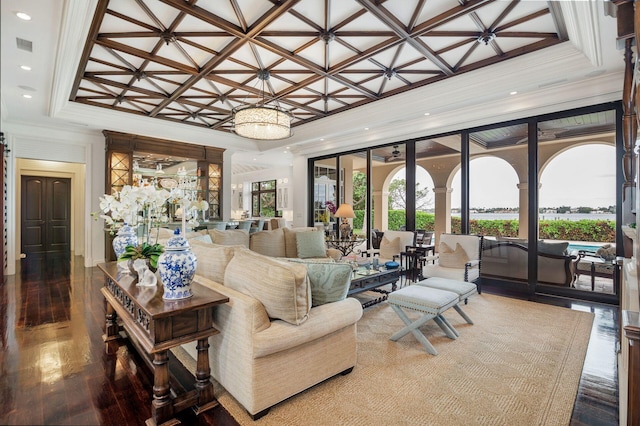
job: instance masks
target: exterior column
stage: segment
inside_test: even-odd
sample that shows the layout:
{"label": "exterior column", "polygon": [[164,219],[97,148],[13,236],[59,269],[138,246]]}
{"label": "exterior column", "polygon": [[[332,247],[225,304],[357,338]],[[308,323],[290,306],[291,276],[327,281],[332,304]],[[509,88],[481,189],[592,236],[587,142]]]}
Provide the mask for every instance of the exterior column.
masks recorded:
{"label": "exterior column", "polygon": [[517,188],[519,189],[519,227],[518,238],[523,239],[527,239],[528,237],[527,233],[528,227],[529,218],[528,213],[528,182],[522,182],[517,184]]}
{"label": "exterior column", "polygon": [[371,227],[372,229],[375,228],[381,231],[386,230],[388,225],[388,203],[383,201],[388,200],[389,192],[387,191],[373,191],[372,198],[373,196],[372,206],[374,213],[373,223]]}
{"label": "exterior column", "polygon": [[434,188],[435,198],[434,202],[435,210],[435,221],[434,225],[435,237],[435,245],[438,246],[440,233],[451,232],[451,198],[452,188],[444,187],[440,188]]}

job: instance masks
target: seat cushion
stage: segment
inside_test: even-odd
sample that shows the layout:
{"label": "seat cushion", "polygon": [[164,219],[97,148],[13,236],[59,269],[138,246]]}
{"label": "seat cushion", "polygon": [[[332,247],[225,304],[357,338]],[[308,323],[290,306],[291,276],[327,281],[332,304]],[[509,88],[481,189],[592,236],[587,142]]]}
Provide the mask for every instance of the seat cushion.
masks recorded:
{"label": "seat cushion", "polygon": [[244,248],[236,248],[234,256],[227,266],[224,277],[224,285],[255,298],[263,304],[270,318],[280,319],[297,326],[307,320],[311,305],[311,293],[305,265],[282,261],[261,255]]}
{"label": "seat cushion", "polygon": [[420,286],[407,286],[388,295],[388,303],[404,307],[410,309],[431,314],[436,315],[457,304],[459,300],[458,294],[449,291]]}
{"label": "seat cushion", "polygon": [[461,300],[463,300],[476,293],[477,293],[477,288],[476,284],[458,280],[454,280],[438,277],[433,277],[417,282],[416,285],[418,285],[450,291],[458,294]]}

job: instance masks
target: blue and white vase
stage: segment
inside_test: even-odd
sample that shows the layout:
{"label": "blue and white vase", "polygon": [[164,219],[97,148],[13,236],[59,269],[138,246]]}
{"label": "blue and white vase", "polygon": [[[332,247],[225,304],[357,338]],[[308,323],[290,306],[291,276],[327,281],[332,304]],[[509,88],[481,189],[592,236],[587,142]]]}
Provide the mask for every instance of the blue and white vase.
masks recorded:
{"label": "blue and white vase", "polygon": [[158,271],[164,288],[163,299],[168,300],[175,300],[187,298],[192,296],[191,284],[197,267],[197,257],[190,249],[188,242],[184,237],[180,235],[180,229],[175,230],[174,237],[170,238],[158,260]]}
{"label": "blue and white vase", "polygon": [[127,246],[131,245],[133,246],[137,246],[138,240],[135,230],[130,226],[126,222],[118,231],[112,242],[113,247],[116,257],[116,261],[125,251]]}

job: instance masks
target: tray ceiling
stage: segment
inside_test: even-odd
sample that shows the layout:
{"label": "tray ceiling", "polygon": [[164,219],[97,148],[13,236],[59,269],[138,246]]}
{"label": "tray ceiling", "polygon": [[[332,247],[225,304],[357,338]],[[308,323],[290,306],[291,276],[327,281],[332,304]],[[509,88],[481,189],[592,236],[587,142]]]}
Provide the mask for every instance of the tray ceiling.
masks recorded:
{"label": "tray ceiling", "polygon": [[[233,130],[233,108],[258,102],[263,97],[293,114],[292,127],[315,120],[565,41],[567,36],[557,2],[532,1],[442,0],[270,0],[99,0],[70,98],[76,102],[228,132]],[[257,77],[258,70],[268,70],[271,76],[263,87]]]}

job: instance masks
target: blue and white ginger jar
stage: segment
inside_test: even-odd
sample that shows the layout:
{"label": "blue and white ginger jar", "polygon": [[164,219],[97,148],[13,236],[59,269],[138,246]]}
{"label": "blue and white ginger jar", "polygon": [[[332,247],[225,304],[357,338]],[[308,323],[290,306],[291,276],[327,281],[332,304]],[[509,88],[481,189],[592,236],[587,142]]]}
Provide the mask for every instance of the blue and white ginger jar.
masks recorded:
{"label": "blue and white ginger jar", "polygon": [[135,231],[132,227],[125,223],[118,231],[112,242],[113,248],[117,259],[125,252],[127,245],[138,246],[138,239]]}
{"label": "blue and white ginger jar", "polygon": [[176,229],[174,237],[170,238],[158,260],[158,271],[164,288],[163,299],[168,300],[175,300],[187,298],[192,296],[191,284],[197,267],[197,257],[190,249],[188,242],[184,237],[180,235],[180,230]]}

